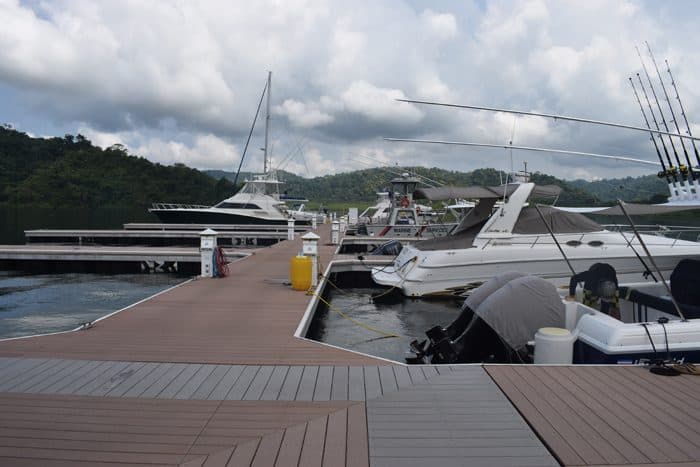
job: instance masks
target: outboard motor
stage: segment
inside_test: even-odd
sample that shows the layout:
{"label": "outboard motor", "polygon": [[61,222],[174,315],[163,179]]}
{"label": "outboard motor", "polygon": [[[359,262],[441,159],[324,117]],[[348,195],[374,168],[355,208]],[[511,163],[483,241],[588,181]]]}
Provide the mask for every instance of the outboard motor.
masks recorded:
{"label": "outboard motor", "polygon": [[595,263],[586,271],[576,274],[571,277],[569,287],[569,296],[575,295],[575,291],[578,283],[583,282],[583,304],[598,309],[602,312],[620,320],[618,281],[615,269],[607,263]]}
{"label": "outboard motor", "polygon": [[416,357],[406,360],[410,363],[471,363],[491,361],[501,362],[518,361],[522,362],[526,359],[525,350],[527,344],[541,327],[564,327],[564,306],[554,286],[539,277],[523,275],[519,273],[507,273],[490,280],[474,291],[472,295],[466,300],[459,317],[446,328],[435,327],[426,332],[430,342],[412,343],[412,350],[416,353]]}

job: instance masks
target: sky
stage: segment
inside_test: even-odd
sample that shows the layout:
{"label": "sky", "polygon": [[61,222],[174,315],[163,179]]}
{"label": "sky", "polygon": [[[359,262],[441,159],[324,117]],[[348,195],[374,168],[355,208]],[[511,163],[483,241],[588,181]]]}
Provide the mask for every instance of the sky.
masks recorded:
{"label": "sky", "polygon": [[[108,0],[34,1],[0,0],[0,121],[36,137],[80,133],[103,148],[122,143],[130,152],[164,164],[183,163],[200,169],[237,169],[268,72],[272,72],[270,135],[273,165],[309,178],[381,165],[423,166],[466,171],[486,167],[520,169],[526,160],[530,169],[569,179],[595,179],[655,173],[658,168],[634,163],[517,151],[384,141],[385,137],[446,140],[545,147],[658,160],[647,133],[507,114],[418,105],[395,101],[404,98],[562,114],[642,126],[644,121],[627,78],[643,71],[634,46],[638,46],[651,72],[667,118],[671,115],[643,43],[650,42],[676,109],[679,113],[663,60],[668,58],[694,135],[700,131],[700,53],[695,45],[700,3],[691,1],[458,1],[424,2],[412,0],[363,1],[170,1]],[[259,121],[243,164],[244,171],[262,171],[263,119]]]}

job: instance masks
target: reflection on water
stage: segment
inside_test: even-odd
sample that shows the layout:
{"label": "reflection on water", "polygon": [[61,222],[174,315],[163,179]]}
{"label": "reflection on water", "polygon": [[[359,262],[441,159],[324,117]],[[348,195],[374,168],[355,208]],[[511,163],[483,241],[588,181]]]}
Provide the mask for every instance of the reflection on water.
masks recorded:
{"label": "reflection on water", "polygon": [[323,306],[319,306],[307,334],[309,338],[344,348],[401,362],[407,355],[409,342],[414,339],[425,340],[425,331],[436,325],[446,325],[452,322],[458,315],[461,303],[454,301],[421,300],[404,298],[384,302],[380,301],[375,302],[369,301],[372,294],[379,294],[381,290],[374,288],[349,288],[341,290],[331,289],[328,295],[328,300],[334,308],[338,309],[348,316],[376,329],[400,335],[400,338],[388,338],[364,328],[343,317],[338,313]]}
{"label": "reflection on water", "polygon": [[169,274],[131,274],[109,275],[85,274],[28,275],[12,271],[0,271],[0,338],[4,338],[40,334],[73,329],[87,321],[91,321],[143,299],[183,281],[183,277]]}
{"label": "reflection on water", "polygon": [[24,230],[39,229],[120,229],[125,222],[157,222],[157,219],[144,208],[88,208],[84,207],[72,208],[53,208],[33,206],[0,205],[0,244],[20,244],[25,243]]}

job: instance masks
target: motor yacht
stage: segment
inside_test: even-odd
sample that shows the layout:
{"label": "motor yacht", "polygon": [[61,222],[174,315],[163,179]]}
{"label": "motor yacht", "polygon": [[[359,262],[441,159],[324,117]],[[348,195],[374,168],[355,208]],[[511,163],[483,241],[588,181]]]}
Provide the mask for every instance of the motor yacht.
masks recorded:
{"label": "motor yacht", "polygon": [[[528,205],[528,200],[558,195],[558,187],[537,187],[532,183],[520,183],[497,187],[472,187],[472,193],[461,193],[466,199],[478,199],[478,203],[464,218],[450,236],[405,246],[390,266],[373,268],[372,277],[377,284],[398,288],[407,296],[458,295],[505,271],[518,271],[542,277],[563,284],[573,271],[587,270],[593,263],[604,261],[615,268],[620,278],[626,282],[638,282],[646,280],[648,270],[640,255],[644,254],[639,242],[632,234],[619,231],[610,231],[581,214],[557,209],[550,206],[538,208]],[[700,258],[700,243],[652,235],[643,235],[644,240],[662,271],[669,272],[684,258]],[[500,207],[495,208],[498,199],[505,200]],[[563,260],[562,251],[568,261]]]}

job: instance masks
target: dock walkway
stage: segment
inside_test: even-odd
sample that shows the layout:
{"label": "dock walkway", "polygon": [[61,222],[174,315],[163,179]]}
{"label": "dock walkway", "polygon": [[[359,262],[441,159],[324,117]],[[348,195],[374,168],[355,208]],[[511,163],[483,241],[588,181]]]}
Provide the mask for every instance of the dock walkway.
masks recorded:
{"label": "dock walkway", "polygon": [[[99,322],[88,330],[0,342],[0,466],[160,465],[213,466],[377,466],[539,466],[683,462],[676,467],[700,461],[697,404],[693,402],[700,380],[687,375],[671,380],[606,370],[572,368],[546,369],[511,366],[403,366],[293,336],[311,297],[286,285],[290,258],[301,248],[299,238],[256,251],[251,256],[231,264],[229,278],[192,280]],[[667,384],[688,398],[685,412],[681,403],[668,403],[660,384]],[[670,445],[650,448],[634,437],[653,442],[658,434]],[[324,244],[320,249],[322,264],[329,262],[335,248]],[[624,418],[624,412],[644,407],[649,411]],[[330,228],[322,226],[319,233],[327,240]],[[655,431],[649,428],[655,418],[660,422]]]}

